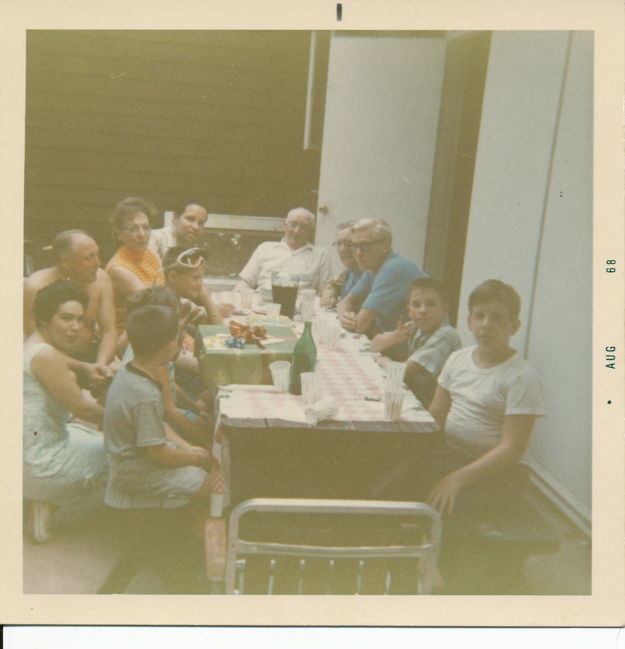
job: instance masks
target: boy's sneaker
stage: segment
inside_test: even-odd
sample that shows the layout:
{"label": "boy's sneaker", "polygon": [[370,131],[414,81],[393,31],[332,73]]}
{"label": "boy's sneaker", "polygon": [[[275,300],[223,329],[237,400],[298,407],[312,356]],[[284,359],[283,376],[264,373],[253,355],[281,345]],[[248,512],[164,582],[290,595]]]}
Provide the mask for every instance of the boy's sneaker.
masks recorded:
{"label": "boy's sneaker", "polygon": [[50,503],[37,501],[30,501],[27,506],[26,511],[26,528],[27,532],[33,541],[37,543],[43,543],[49,538],[51,525],[52,509]]}

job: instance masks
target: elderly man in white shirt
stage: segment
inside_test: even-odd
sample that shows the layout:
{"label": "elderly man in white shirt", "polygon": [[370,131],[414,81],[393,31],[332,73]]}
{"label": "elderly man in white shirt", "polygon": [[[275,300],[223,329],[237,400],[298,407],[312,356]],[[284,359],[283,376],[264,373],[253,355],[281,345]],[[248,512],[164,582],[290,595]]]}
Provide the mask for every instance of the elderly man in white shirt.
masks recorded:
{"label": "elderly man in white shirt", "polygon": [[242,290],[248,287],[256,289],[263,300],[271,302],[271,271],[282,271],[300,274],[300,286],[313,288],[319,293],[332,274],[330,257],[328,251],[311,243],[314,231],[314,216],[310,211],[302,207],[291,209],[285,220],[285,237],[279,242],[264,242],[259,245],[240,274],[241,281],[236,285],[235,290]]}

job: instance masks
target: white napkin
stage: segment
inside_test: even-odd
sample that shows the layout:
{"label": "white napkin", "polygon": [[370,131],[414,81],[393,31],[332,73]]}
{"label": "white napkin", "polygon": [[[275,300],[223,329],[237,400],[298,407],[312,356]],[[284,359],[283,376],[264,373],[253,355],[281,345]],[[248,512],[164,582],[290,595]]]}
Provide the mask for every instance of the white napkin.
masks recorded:
{"label": "white napkin", "polygon": [[331,418],[337,414],[339,410],[337,402],[331,396],[325,396],[312,404],[306,406],[305,411],[306,420],[312,425],[316,425],[320,421]]}

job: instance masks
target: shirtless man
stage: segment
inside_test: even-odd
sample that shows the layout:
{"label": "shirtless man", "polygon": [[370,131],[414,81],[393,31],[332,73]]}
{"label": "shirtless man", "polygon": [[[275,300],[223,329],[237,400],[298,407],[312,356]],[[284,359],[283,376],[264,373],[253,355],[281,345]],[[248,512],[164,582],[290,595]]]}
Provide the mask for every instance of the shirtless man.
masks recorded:
{"label": "shirtless man", "polygon": [[33,306],[34,297],[39,290],[58,279],[65,279],[86,290],[89,300],[84,321],[84,327],[78,338],[75,351],[72,355],[83,360],[94,361],[99,365],[107,365],[114,358],[117,335],[115,327],[115,313],[111,280],[105,271],[100,268],[99,250],[97,244],[91,237],[81,230],[68,230],[58,234],[53,241],[52,249],[56,262],[56,266],[39,270],[30,275],[24,282],[24,333],[27,338],[35,329]]}

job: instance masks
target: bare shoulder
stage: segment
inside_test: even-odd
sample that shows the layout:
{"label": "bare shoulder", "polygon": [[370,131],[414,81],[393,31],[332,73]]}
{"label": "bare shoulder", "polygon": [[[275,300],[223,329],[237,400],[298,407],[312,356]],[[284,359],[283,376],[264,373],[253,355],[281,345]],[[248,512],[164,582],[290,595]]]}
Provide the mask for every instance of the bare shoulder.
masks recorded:
{"label": "bare shoulder", "polygon": [[60,351],[49,345],[46,345],[39,350],[33,357],[31,364],[31,368],[35,371],[39,368],[57,366],[64,363],[64,356]]}
{"label": "bare shoulder", "polygon": [[49,268],[41,269],[33,273],[24,280],[24,289],[26,290],[37,291],[54,281],[56,274],[55,269],[53,267]]}
{"label": "bare shoulder", "polygon": [[112,285],[111,278],[108,272],[107,272],[100,267],[97,272],[96,279],[91,285],[95,291],[100,292],[104,289]]}
{"label": "bare shoulder", "polygon": [[112,282],[115,291],[125,293],[134,292],[145,288],[145,284],[141,281],[137,275],[130,270],[121,266],[115,265],[106,269]]}
{"label": "bare shoulder", "polygon": [[113,281],[120,279],[127,279],[136,276],[130,270],[120,265],[112,265],[106,269],[106,272]]}

